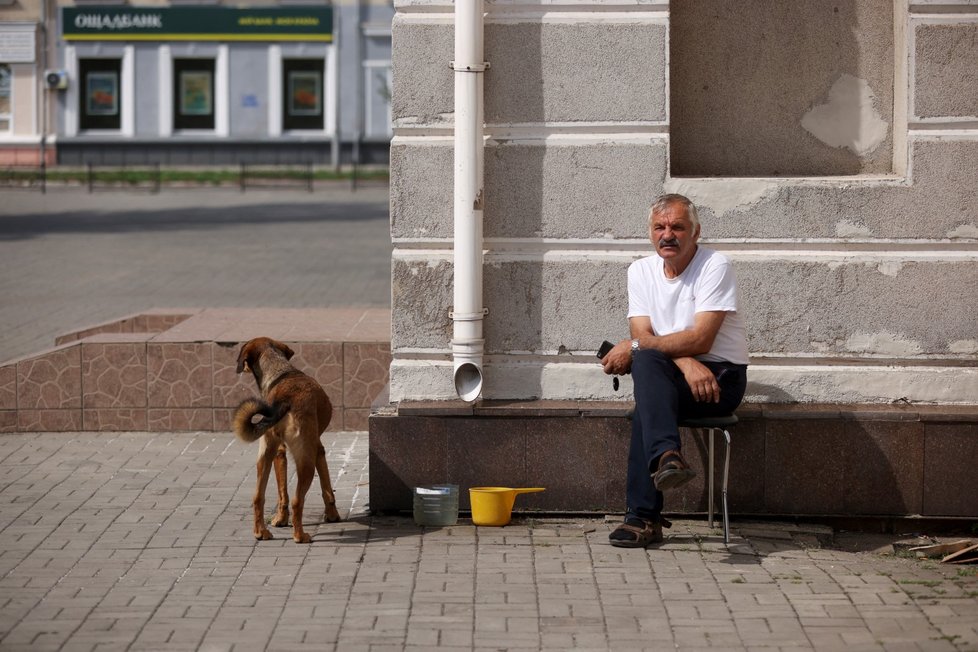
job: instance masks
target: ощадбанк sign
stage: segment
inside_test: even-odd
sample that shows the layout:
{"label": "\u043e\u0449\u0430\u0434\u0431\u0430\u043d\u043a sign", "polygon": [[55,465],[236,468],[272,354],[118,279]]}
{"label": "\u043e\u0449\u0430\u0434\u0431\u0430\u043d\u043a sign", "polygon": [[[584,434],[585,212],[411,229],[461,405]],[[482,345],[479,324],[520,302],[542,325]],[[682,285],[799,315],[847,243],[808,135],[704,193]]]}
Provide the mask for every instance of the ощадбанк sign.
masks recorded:
{"label": "\u043e\u0449\u0430\u0434\u0431\u0430\u043d\u043a sign", "polygon": [[77,6],[62,8],[62,37],[68,41],[94,40],[211,41],[273,41],[277,40],[332,41],[332,7],[266,7],[250,9],[225,7],[138,7],[116,6]]}

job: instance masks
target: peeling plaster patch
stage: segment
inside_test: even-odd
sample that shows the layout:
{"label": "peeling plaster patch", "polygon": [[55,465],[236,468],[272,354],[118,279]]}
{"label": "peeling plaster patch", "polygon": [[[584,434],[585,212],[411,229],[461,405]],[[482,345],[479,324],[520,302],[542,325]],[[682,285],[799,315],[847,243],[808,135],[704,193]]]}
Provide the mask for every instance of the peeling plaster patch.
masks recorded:
{"label": "peeling plaster patch", "polygon": [[978,227],[972,224],[963,224],[948,233],[948,238],[978,238]]}
{"label": "peeling plaster patch", "polygon": [[887,276],[896,277],[901,269],[902,267],[902,263],[898,261],[884,261],[886,262],[881,262],[876,266],[879,272]]}
{"label": "peeling plaster patch", "polygon": [[697,205],[710,208],[716,216],[735,208],[756,204],[770,191],[777,188],[779,184],[768,181],[748,179],[668,179],[663,186],[664,192],[683,194]]}
{"label": "peeling plaster patch", "polygon": [[833,85],[828,94],[828,101],[809,110],[801,120],[802,127],[824,143],[833,147],[846,147],[859,156],[865,156],[873,152],[886,138],[889,126],[875,108],[875,96],[867,81],[844,73]]}
{"label": "peeling plaster patch", "polygon": [[916,355],[922,352],[921,346],[917,343],[892,333],[881,332],[874,334],[859,333],[851,335],[846,342],[846,350],[854,352],[881,354],[896,356]]}
{"label": "peeling plaster patch", "polygon": [[454,112],[443,112],[433,116],[427,115],[420,115],[402,116],[394,119],[393,124],[395,128],[401,127],[424,126],[436,125],[444,123],[450,123],[454,122]]}
{"label": "peeling plaster patch", "polygon": [[962,354],[978,354],[978,340],[960,340],[949,343],[948,348],[951,353]]}
{"label": "peeling plaster patch", "polygon": [[836,235],[839,237],[867,237],[872,236],[872,231],[864,225],[846,220],[843,220],[836,224]]}

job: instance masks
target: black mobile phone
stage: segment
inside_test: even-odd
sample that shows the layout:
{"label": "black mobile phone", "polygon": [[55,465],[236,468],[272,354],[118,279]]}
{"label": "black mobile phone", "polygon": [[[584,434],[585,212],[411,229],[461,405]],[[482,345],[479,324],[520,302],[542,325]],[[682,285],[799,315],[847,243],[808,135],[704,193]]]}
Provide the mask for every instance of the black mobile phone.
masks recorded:
{"label": "black mobile phone", "polygon": [[605,339],[601,345],[597,353],[597,358],[602,359],[607,355],[614,346],[615,345]]}

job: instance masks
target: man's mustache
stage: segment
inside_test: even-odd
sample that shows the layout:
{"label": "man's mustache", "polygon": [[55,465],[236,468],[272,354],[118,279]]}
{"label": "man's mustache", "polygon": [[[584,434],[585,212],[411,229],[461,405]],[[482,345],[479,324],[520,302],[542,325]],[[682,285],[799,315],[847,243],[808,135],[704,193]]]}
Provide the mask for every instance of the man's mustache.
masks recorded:
{"label": "man's mustache", "polygon": [[678,238],[674,238],[668,239],[660,239],[658,246],[661,248],[666,246],[679,247],[680,245]]}

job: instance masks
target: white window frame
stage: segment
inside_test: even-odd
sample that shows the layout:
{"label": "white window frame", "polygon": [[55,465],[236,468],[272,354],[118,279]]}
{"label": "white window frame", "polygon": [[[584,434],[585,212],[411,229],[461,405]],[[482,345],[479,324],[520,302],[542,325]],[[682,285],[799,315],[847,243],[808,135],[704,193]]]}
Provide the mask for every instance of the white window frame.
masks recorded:
{"label": "white window frame", "polygon": [[[98,44],[95,48],[83,48],[80,54],[78,46],[69,45],[65,49],[65,65],[69,80],[68,88],[65,97],[64,115],[65,121],[65,135],[71,137],[83,135],[133,137],[135,125],[134,113],[135,95],[134,45],[118,46]],[[80,88],[79,61],[83,58],[121,59],[120,130],[80,130],[79,99]]]}
{"label": "white window frame", "polygon": [[[161,45],[158,52],[159,60],[158,72],[159,76],[159,133],[162,138],[175,135],[194,136],[208,136],[227,137],[229,133],[230,118],[229,77],[229,47],[224,43],[213,49],[209,48],[199,52],[196,47],[186,48]],[[174,128],[173,101],[173,86],[174,82],[173,61],[178,58],[214,59],[214,130],[202,129],[182,130]]]}
{"label": "white window frame", "polygon": [[172,95],[173,57],[169,45],[161,45],[158,50],[158,95],[159,99],[158,106],[158,132],[160,137],[165,138],[173,135],[173,114]]}
{"label": "white window frame", "polygon": [[282,57],[281,45],[269,45],[268,52],[267,88],[268,108],[268,136],[275,137],[282,135],[283,98],[281,96],[282,80]]}
{"label": "white window frame", "polygon": [[[337,97],[336,88],[336,60],[335,49],[332,45],[318,46],[303,45],[296,47],[287,47],[284,52],[282,45],[270,45],[268,51],[268,136],[273,137],[292,134],[331,137],[336,133],[336,121],[337,117],[336,106]],[[284,104],[282,70],[283,60],[294,58],[324,58],[323,83],[323,130],[283,130]]]}
{"label": "white window frame", "polygon": [[391,102],[387,103],[385,109],[385,122],[388,131],[382,134],[372,133],[368,131],[374,123],[373,118],[378,109],[374,104],[374,95],[372,91],[372,76],[379,70],[385,70],[388,88],[392,88],[392,62],[388,60],[364,60],[363,65],[363,95],[365,138],[371,140],[388,140],[393,137],[392,124],[392,113]]}
{"label": "white window frame", "polygon": [[0,62],[0,66],[7,68],[8,72],[9,86],[8,90],[9,96],[9,113],[0,113],[0,120],[7,120],[7,128],[0,128],[0,135],[8,136],[14,133],[14,89],[13,68],[12,64]]}

